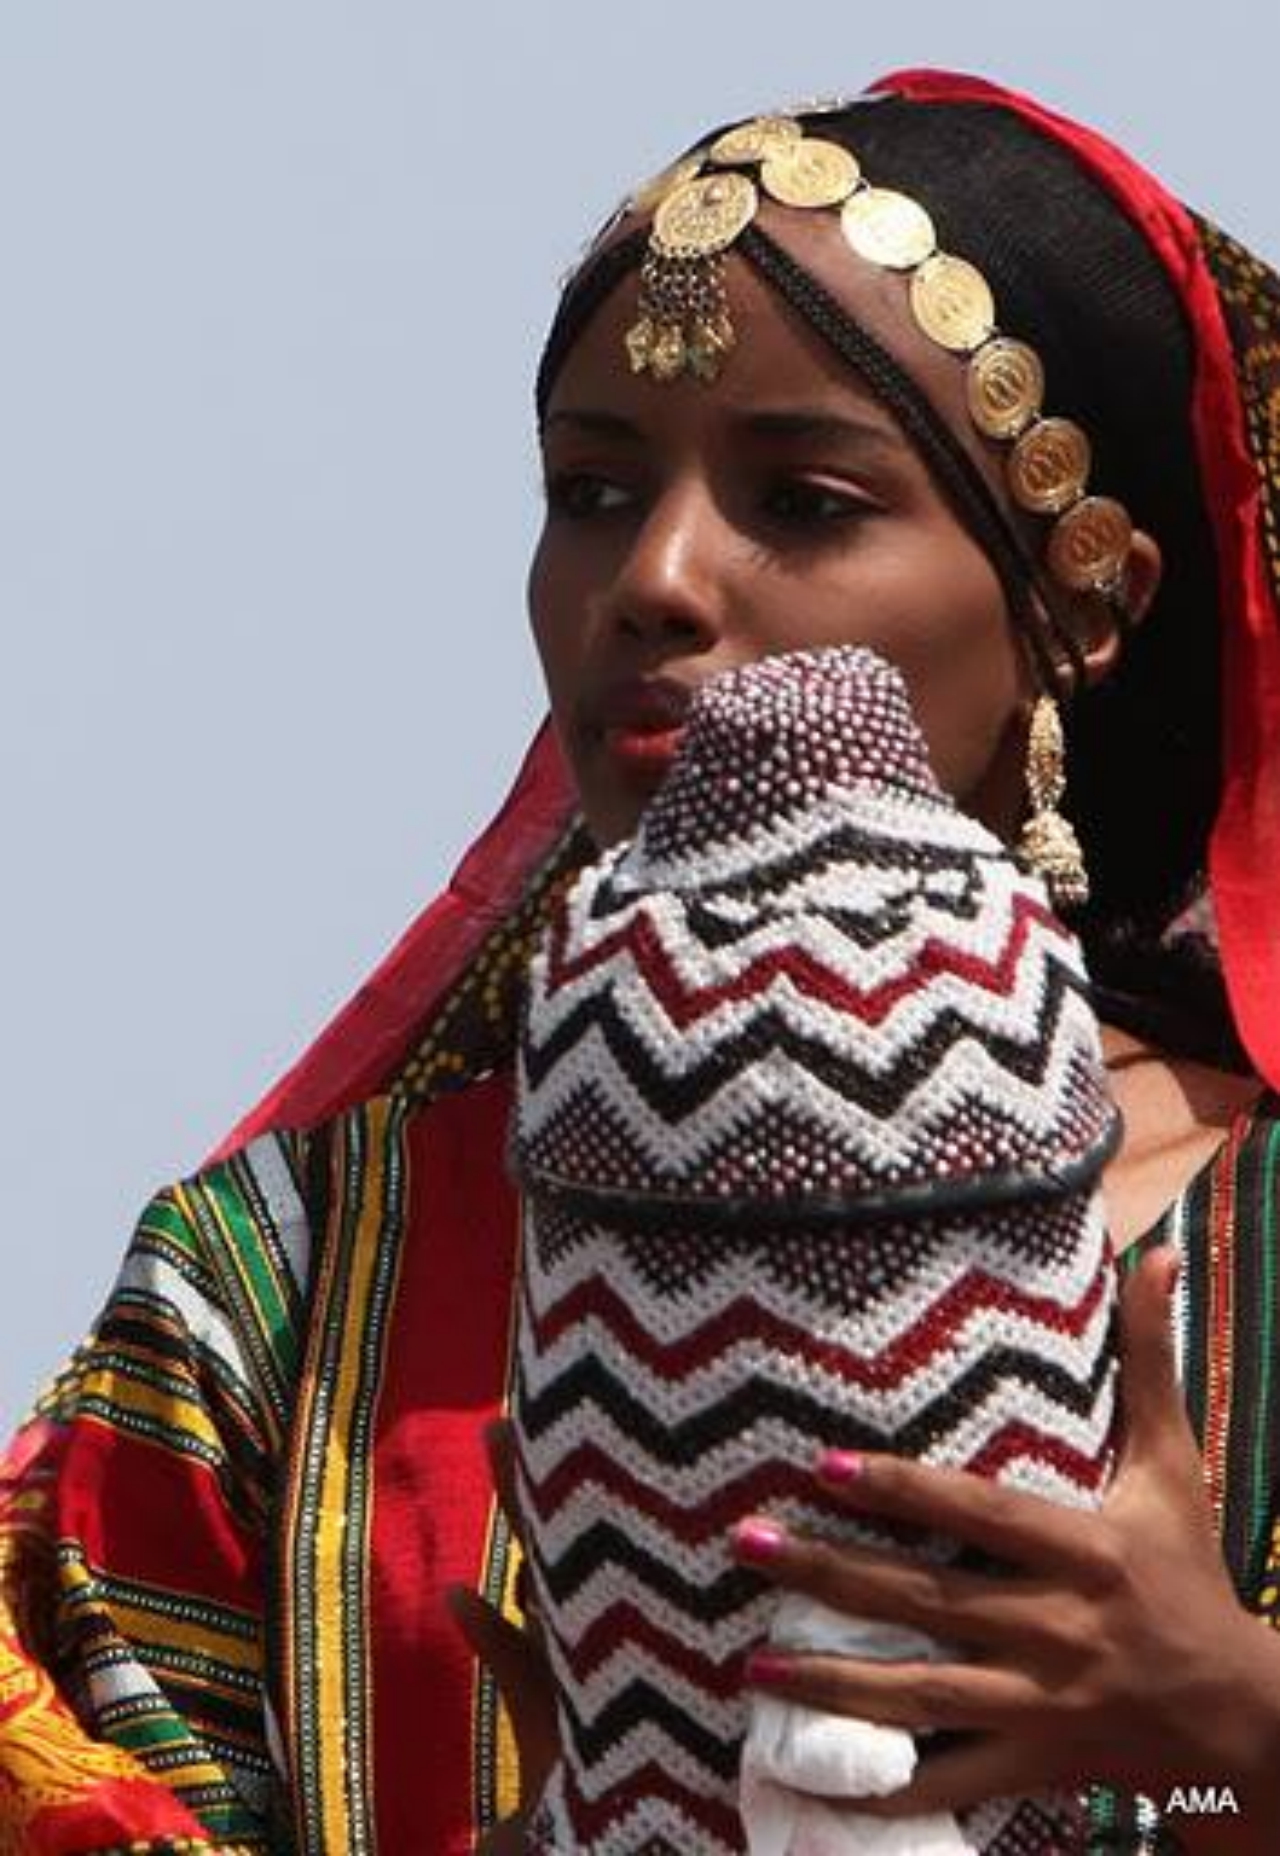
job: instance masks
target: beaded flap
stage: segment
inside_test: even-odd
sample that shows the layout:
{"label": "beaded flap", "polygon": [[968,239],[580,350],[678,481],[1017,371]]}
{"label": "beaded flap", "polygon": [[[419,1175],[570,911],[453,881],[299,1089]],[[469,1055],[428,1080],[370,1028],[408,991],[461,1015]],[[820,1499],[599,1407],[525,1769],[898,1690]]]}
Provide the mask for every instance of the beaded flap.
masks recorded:
{"label": "beaded flap", "polygon": [[588,1207],[623,1202],[630,1217],[686,1211],[740,1218],[859,1219],[1071,1192],[1095,1180],[1112,1146],[1115,1123],[1078,949],[1031,876],[939,789],[898,673],[864,648],[777,656],[714,679],[695,700],[678,760],[633,840],[584,870],[555,909],[532,973],[521,1059],[515,1166],[525,1182]]}

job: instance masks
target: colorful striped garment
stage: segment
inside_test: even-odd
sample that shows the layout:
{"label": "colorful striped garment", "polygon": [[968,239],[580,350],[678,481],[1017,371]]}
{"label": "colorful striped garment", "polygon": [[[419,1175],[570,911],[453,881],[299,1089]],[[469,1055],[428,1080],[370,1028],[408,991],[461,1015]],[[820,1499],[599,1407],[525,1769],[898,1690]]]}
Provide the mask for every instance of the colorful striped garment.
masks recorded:
{"label": "colorful striped garment", "polygon": [[[0,1480],[0,1851],[50,1856],[285,1851],[460,1856],[517,1801],[515,1752],[490,1679],[472,1666],[441,1601],[448,1585],[465,1581],[515,1615],[516,1552],[491,1499],[479,1433],[507,1401],[518,1210],[504,1168],[515,1007],[527,953],[551,892],[580,859],[558,762],[544,738],[507,809],[434,906],[306,1059],[238,1133],[236,1149],[147,1208],[101,1322],[11,1447]],[[1273,1491],[1280,1427],[1274,1359],[1280,1170],[1280,1101],[1240,1118],[1221,1153],[1164,1222],[1186,1257],[1179,1326],[1187,1389],[1232,1573],[1245,1603],[1280,1622],[1280,1538]],[[1092,1849],[1125,1852],[1176,1849],[1150,1806],[1094,1796]]]}

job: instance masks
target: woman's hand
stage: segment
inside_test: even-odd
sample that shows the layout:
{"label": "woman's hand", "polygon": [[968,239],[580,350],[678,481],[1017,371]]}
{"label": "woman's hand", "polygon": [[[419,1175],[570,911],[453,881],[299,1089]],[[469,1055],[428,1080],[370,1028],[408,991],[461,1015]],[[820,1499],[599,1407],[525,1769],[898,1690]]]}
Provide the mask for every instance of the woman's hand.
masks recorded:
{"label": "woman's hand", "polygon": [[986,1550],[1011,1567],[1011,1577],[997,1578],[787,1534],[761,1516],[735,1530],[735,1554],[779,1584],[852,1614],[909,1624],[958,1647],[970,1661],[894,1664],[760,1650],[747,1664],[747,1681],[781,1697],[888,1724],[963,1732],[967,1737],[924,1761],[910,1787],[868,1808],[890,1815],[961,1809],[997,1796],[1105,1783],[1145,1793],[1162,1805],[1176,1785],[1231,1786],[1240,1815],[1175,1820],[1188,1848],[1228,1852],[1274,1851],[1280,1814],[1280,1640],[1239,1606],[1222,1560],[1206,1498],[1200,1461],[1177,1382],[1168,1312],[1177,1261],[1167,1249],[1145,1258],[1121,1299],[1121,1449],[1114,1481],[1099,1512],[1075,1511],[967,1474],[885,1457],[826,1456],[817,1473],[860,1514],[911,1523]]}
{"label": "woman's hand", "polygon": [[[518,1628],[468,1586],[456,1586],[448,1593],[449,1610],[475,1656],[492,1674],[510,1718],[518,1750],[522,1800],[536,1799],[558,1754],[557,1721],[553,1686],[546,1657],[535,1632]],[[487,1426],[485,1440],[497,1499],[518,1540],[520,1535],[511,1425],[505,1420]],[[479,1843],[476,1856],[519,1856],[525,1847],[523,1812],[497,1826]]]}

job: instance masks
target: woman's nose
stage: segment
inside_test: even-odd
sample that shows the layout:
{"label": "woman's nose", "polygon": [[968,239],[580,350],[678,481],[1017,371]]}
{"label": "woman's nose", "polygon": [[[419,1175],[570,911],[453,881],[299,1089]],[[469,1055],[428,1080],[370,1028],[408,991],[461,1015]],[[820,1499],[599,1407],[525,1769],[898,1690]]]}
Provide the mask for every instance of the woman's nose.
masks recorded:
{"label": "woman's nose", "polygon": [[723,631],[730,553],[724,522],[704,486],[685,485],[669,488],[650,506],[636,532],[607,596],[608,617],[617,632],[635,641],[667,649],[701,652],[712,649]]}

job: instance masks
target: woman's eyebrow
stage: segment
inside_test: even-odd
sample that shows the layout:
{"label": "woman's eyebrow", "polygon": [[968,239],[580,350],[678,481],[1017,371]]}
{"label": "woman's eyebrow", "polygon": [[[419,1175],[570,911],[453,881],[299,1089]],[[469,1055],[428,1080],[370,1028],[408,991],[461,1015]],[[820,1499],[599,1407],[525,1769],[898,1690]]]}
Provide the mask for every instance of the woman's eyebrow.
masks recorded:
{"label": "woman's eyebrow", "polygon": [[[899,459],[908,446],[895,428],[872,419],[834,412],[824,407],[732,409],[728,413],[728,423],[746,437],[771,440],[794,440],[834,444]],[[562,430],[639,445],[645,443],[645,433],[637,422],[612,411],[587,407],[572,407],[550,410],[543,423],[543,435]]]}
{"label": "woman's eyebrow", "polygon": [[642,440],[643,434],[633,421],[612,412],[587,408],[566,408],[550,411],[543,422],[542,429],[544,433],[563,428],[595,436],[638,442]]}
{"label": "woman's eyebrow", "polygon": [[760,409],[735,415],[735,422],[751,436],[837,443],[900,457],[906,442],[894,428],[870,419],[835,413],[825,408]]}

